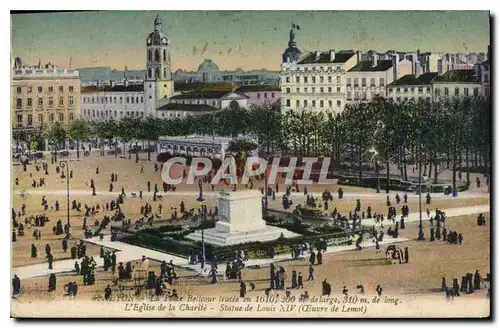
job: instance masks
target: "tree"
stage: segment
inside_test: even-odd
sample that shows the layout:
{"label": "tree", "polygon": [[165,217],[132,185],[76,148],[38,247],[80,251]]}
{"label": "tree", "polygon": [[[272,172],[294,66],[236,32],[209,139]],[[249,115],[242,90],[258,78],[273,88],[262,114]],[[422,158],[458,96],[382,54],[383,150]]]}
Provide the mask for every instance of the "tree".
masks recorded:
{"label": "tree", "polygon": [[77,157],[79,160],[79,151],[80,141],[84,139],[88,138],[89,133],[87,123],[81,120],[76,120],[71,123],[69,130],[69,135],[71,139],[76,140],[77,144]]}
{"label": "tree", "polygon": [[66,139],[66,132],[60,122],[55,122],[49,129],[47,132],[46,136],[47,138],[53,146],[53,150],[54,150],[52,159],[52,163],[57,163],[57,151],[60,144],[63,143]]}

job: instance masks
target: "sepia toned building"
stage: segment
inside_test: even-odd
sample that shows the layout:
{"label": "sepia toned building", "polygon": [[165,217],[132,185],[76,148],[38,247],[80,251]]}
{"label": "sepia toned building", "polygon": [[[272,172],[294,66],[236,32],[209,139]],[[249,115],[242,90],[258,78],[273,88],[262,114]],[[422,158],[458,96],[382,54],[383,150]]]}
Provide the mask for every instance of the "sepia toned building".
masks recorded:
{"label": "sepia toned building", "polygon": [[78,71],[73,69],[62,69],[50,64],[29,66],[23,65],[20,58],[16,58],[13,67],[11,83],[11,121],[14,129],[33,130],[42,131],[55,122],[59,122],[67,126],[74,120],[80,118],[80,81]]}

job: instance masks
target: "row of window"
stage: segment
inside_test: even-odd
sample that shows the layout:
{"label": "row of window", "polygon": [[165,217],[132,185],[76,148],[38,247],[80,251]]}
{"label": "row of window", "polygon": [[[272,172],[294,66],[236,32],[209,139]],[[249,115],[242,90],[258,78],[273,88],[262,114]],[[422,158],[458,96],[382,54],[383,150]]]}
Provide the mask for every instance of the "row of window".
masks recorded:
{"label": "row of window", "polygon": [[[112,104],[117,104],[118,100],[119,104],[123,104],[123,97],[114,97],[108,96],[110,97],[83,97],[83,103],[90,104],[90,103],[95,104],[93,103]],[[144,101],[143,96],[139,97],[126,97],[125,99],[127,104],[132,103],[130,104],[139,103],[144,103]]]}
{"label": "row of window", "polygon": [[[268,97],[268,93],[266,92],[263,93],[264,99],[267,99]],[[257,99],[261,99],[261,93],[257,93]],[[275,93],[273,92],[271,92],[271,98],[275,98]]]}
{"label": "row of window", "polygon": [[[27,118],[27,126],[32,126],[33,124],[33,115],[28,113]],[[23,122],[23,115],[18,113],[17,118],[17,124],[22,126]],[[38,114],[38,123],[43,125],[44,121],[44,114]],[[54,113],[50,113],[49,115],[48,113],[48,121],[50,122],[54,122],[55,117]],[[63,122],[65,117],[63,113],[59,113],[57,117],[58,117],[58,121]],[[74,113],[69,113],[69,121],[73,121],[74,119]]]}
{"label": "row of window", "polygon": [[[323,67],[317,66],[319,67],[312,66],[311,69],[314,73],[317,69],[319,71],[324,70],[322,71],[327,71],[330,69],[336,71],[341,71],[345,70],[340,67],[342,66],[328,67]],[[305,66],[306,67],[302,66],[300,67],[296,67],[295,71],[303,71],[307,72],[309,71],[309,67]],[[285,69],[289,71],[291,70],[290,67],[288,67]]]}
{"label": "row of window", "polygon": [[[358,87],[359,85],[359,78],[355,78],[353,79],[349,77],[348,79],[347,77],[347,85],[348,87],[352,86],[352,80],[354,80],[354,87]],[[384,87],[385,85],[385,78],[381,77],[379,79],[379,85],[380,87]],[[370,87],[376,87],[376,78],[370,78]],[[361,85],[362,87],[366,87],[367,85],[367,79],[365,78],[361,78]]]}
{"label": "row of window", "polygon": [[[152,68],[148,68],[148,79],[161,79],[162,77],[160,74],[160,69],[158,68],[155,69],[155,74],[153,77],[153,73]],[[167,74],[167,70],[165,67],[163,70],[163,78],[166,79],[168,78]]]}
{"label": "row of window", "polygon": [[[156,48],[154,57],[156,62],[159,62],[160,60],[160,51],[157,49]],[[151,62],[152,60],[152,49],[148,50],[148,62]],[[167,53],[165,48],[163,51],[163,61],[167,61]]]}
{"label": "row of window", "polygon": [[[312,76],[311,79],[311,83],[317,83],[317,81],[320,83],[325,83],[325,79],[324,76],[319,76],[318,80],[316,76]],[[309,83],[309,77],[307,76],[303,76],[303,83]],[[336,83],[339,84],[341,83],[341,78],[340,76],[336,76]],[[295,82],[298,83],[300,83],[300,76],[296,76],[295,78]],[[286,78],[286,83],[290,83],[291,82],[291,78],[292,77],[288,76]],[[327,79],[328,83],[332,83],[332,76],[328,76]]]}
{"label": "row of window", "polygon": [[[416,89],[418,92],[419,93],[423,93],[423,91],[424,87],[419,87],[417,88],[413,87],[409,88],[405,87],[404,89],[403,87],[403,92],[407,93],[409,89],[411,93],[414,93]],[[401,92],[401,88],[398,87],[394,89],[396,93],[400,93]],[[427,88],[426,86],[426,91],[429,92],[431,91],[431,87],[429,85]],[[394,88],[388,88],[388,93],[392,93]]]}
{"label": "row of window", "polygon": [[[21,98],[17,98],[16,101],[16,109],[22,109],[23,105],[23,99]],[[37,107],[43,107],[44,103],[43,98],[39,97],[37,101]],[[74,100],[73,96],[69,96],[68,99],[68,103],[69,107],[74,106]],[[48,97],[48,107],[53,107],[54,105],[54,101],[53,97]],[[33,107],[33,99],[31,98],[27,98],[26,106],[29,107]],[[64,106],[64,97],[59,97],[58,107],[59,106]]]}
{"label": "row of window", "polygon": [[[351,91],[347,91],[347,100],[353,100],[351,99],[358,100],[367,100],[370,95],[370,93],[366,91],[360,91],[362,92],[356,91],[354,93],[354,98],[352,98],[352,94]],[[374,96],[379,94],[380,93],[377,92],[373,93],[373,97]]]}
{"label": "row of window", "polygon": [[[395,101],[399,103],[400,102],[403,100],[405,102],[409,101],[410,100],[419,101],[417,100],[421,97],[417,96],[413,96],[415,97],[403,97],[405,98],[400,97],[396,97],[395,100]],[[431,97],[426,97],[425,99],[429,102],[431,101]]]}
{"label": "row of window", "polygon": [[[106,110],[84,109],[83,112],[83,116],[88,117],[109,117],[113,115],[116,117],[118,116],[118,113],[115,109],[114,111],[110,110]],[[145,113],[138,111],[125,111],[125,116],[139,117],[143,117]],[[124,115],[124,112],[120,110],[119,114],[121,119]]]}
{"label": "row of window", "polygon": [[[324,108],[325,102],[324,100],[319,100],[319,106],[320,108]],[[314,108],[315,108],[317,104],[316,100],[312,100],[311,103],[311,107]],[[291,105],[291,101],[290,99],[286,99],[286,107],[290,107]],[[331,108],[333,107],[333,102],[332,100],[328,100],[328,107]],[[303,100],[303,107],[307,107],[308,105],[308,100]],[[296,107],[299,108],[300,106],[300,100],[296,100]],[[341,107],[341,101],[336,101],[336,105],[337,107]]]}
{"label": "row of window", "polygon": [[[311,90],[311,93],[316,93],[316,89],[315,87],[311,87],[311,89],[308,88],[309,87],[304,87],[303,89],[303,93],[309,93],[309,89],[310,91]],[[319,93],[322,94],[326,93],[325,92],[325,88],[324,87],[320,87],[319,89]],[[332,93],[332,87],[327,87],[328,93]],[[337,93],[341,92],[341,87],[336,87],[336,91]],[[295,89],[296,93],[301,93],[299,87],[298,87]],[[291,88],[286,88],[286,93],[291,93]]]}
{"label": "row of window", "polygon": [[212,100],[211,102],[207,100],[173,100],[170,102],[180,104],[202,104],[215,106],[217,105],[217,101],[216,100]]}
{"label": "row of window", "polygon": [[[17,93],[22,93],[22,88],[23,87],[19,86],[15,88]],[[54,92],[54,88],[53,86],[49,86],[48,88],[48,92],[50,93]],[[69,86],[68,89],[70,93],[75,91],[73,86]],[[59,86],[58,88],[59,92],[64,92],[64,86]],[[32,86],[29,86],[25,88],[27,88],[27,92],[30,93],[32,92]],[[38,86],[38,92],[41,93],[43,92],[43,88],[42,86]]]}
{"label": "row of window", "polygon": [[[473,91],[474,98],[479,96],[479,88],[474,88]],[[444,96],[449,96],[449,90],[448,86],[443,88],[444,92]],[[454,90],[454,94],[455,96],[459,96],[460,94],[460,88],[456,87]],[[435,88],[435,96],[440,96],[441,94],[441,89],[439,88]],[[469,96],[469,88],[464,88],[463,91],[464,91],[463,94],[465,96]]]}

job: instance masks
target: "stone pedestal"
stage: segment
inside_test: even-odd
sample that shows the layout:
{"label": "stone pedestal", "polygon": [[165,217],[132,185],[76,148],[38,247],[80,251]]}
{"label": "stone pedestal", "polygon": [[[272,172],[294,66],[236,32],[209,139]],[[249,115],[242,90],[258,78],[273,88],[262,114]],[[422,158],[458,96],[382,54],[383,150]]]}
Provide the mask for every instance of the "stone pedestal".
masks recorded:
{"label": "stone pedestal", "polygon": [[[300,235],[278,227],[267,226],[265,222],[262,218],[262,196],[260,192],[256,190],[247,190],[249,191],[225,192],[221,192],[219,196],[218,217],[215,228],[204,230],[204,239],[206,243],[218,246],[222,246],[233,245],[258,241],[263,242],[278,239],[282,233],[285,238],[292,238]],[[197,241],[202,241],[202,232],[199,230],[185,237]]]}

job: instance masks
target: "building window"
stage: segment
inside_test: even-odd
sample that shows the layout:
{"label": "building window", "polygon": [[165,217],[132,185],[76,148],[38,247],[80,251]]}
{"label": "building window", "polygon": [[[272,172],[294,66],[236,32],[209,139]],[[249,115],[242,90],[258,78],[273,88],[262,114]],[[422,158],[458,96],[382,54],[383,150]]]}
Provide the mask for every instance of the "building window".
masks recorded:
{"label": "building window", "polygon": [[337,101],[337,107],[341,107],[341,101]]}
{"label": "building window", "polygon": [[423,87],[418,87],[418,92],[421,93],[423,92]]}
{"label": "building window", "polygon": [[59,113],[59,121],[64,121],[64,114],[63,113]]}
{"label": "building window", "polygon": [[330,76],[328,76],[328,83],[332,83],[332,77]]}
{"label": "building window", "polygon": [[298,100],[296,100],[296,108],[299,108],[300,106],[300,101]]}
{"label": "building window", "polygon": [[322,100],[320,100],[320,108],[323,108],[324,106],[324,101]]}
{"label": "building window", "polygon": [[359,98],[359,92],[357,91],[355,91],[354,96],[354,100],[358,100]]}
{"label": "building window", "polygon": [[53,92],[53,87],[51,86],[48,87],[48,92],[51,93]]}
{"label": "building window", "polygon": [[347,91],[347,99],[349,100],[353,99],[351,97],[351,91]]}
{"label": "building window", "polygon": [[290,83],[290,78],[288,75],[286,78],[286,83]]}
{"label": "building window", "polygon": [[455,93],[454,91],[455,96],[459,96],[459,88],[455,88]]}
{"label": "building window", "polygon": [[330,87],[328,87],[328,93],[332,93],[332,88]]}
{"label": "building window", "polygon": [[474,97],[478,97],[479,95],[479,89],[478,88],[474,88]]}
{"label": "building window", "polygon": [[380,81],[379,85],[380,83],[380,87],[384,87],[385,85],[385,79],[384,78],[380,78],[379,82]]}
{"label": "building window", "polygon": [[54,113],[50,113],[49,116],[49,121],[52,122],[54,121]]}
{"label": "building window", "polygon": [[143,100],[143,99],[142,95],[140,99],[141,103],[145,102]]}
{"label": "building window", "polygon": [[43,105],[43,98],[38,98],[38,104],[37,102],[38,107],[42,107]]}
{"label": "building window", "polygon": [[74,87],[73,86],[69,86],[69,92],[72,93],[74,92]]}
{"label": "building window", "polygon": [[440,89],[436,88],[435,91],[435,96],[439,96],[440,94]]}
{"label": "building window", "polygon": [[27,98],[27,105],[28,107],[32,107],[32,98]]}
{"label": "building window", "polygon": [[69,116],[69,121],[73,121],[74,119],[74,113],[70,113]]}
{"label": "building window", "polygon": [[17,117],[17,122],[18,124],[22,124],[23,118],[22,120],[22,115],[18,114]]}
{"label": "building window", "polygon": [[155,61],[158,62],[160,61],[160,53],[158,49],[156,49],[155,52]]}
{"label": "building window", "polygon": [[371,78],[370,81],[370,85],[371,87],[375,87],[375,78]]}
{"label": "building window", "polygon": [[134,97],[131,97],[131,103],[134,104]]}
{"label": "building window", "polygon": [[307,107],[307,100],[304,100],[304,107]]}
{"label": "building window", "polygon": [[304,87],[304,93],[308,93],[308,88],[306,87]]}
{"label": "building window", "polygon": [[73,106],[74,104],[74,100],[73,96],[69,96],[69,106]]}
{"label": "building window", "polygon": [[43,89],[40,85],[38,88],[38,92],[41,93],[42,93]]}
{"label": "building window", "polygon": [[449,95],[449,92],[448,87],[445,87],[444,90],[444,95],[447,96]]}
{"label": "building window", "polygon": [[362,87],[366,87],[366,78],[362,78],[362,82],[360,83],[362,83]]}
{"label": "building window", "polygon": [[407,93],[408,92],[408,88],[404,88],[404,92]]}
{"label": "building window", "polygon": [[59,97],[59,106],[63,106],[64,104],[64,102],[63,97]]}
{"label": "building window", "polygon": [[468,88],[464,88],[464,96],[468,97],[469,95]]}
{"label": "building window", "polygon": [[350,87],[351,85],[351,78],[347,78],[347,86]]}
{"label": "building window", "polygon": [[53,107],[53,97],[49,97],[48,100],[48,105],[49,107]]}
{"label": "building window", "polygon": [[119,98],[120,104],[123,104],[123,97],[121,97]]}
{"label": "building window", "polygon": [[296,78],[296,83],[300,83],[300,78],[298,75]]}
{"label": "building window", "polygon": [[426,88],[427,92],[430,92],[432,90],[430,89],[432,88],[428,87]]}
{"label": "building window", "polygon": [[315,87],[312,87],[312,93],[315,93]]}
{"label": "building window", "polygon": [[324,83],[324,77],[322,76],[320,76],[320,83]]}
{"label": "building window", "polygon": [[257,93],[257,99],[260,99],[260,93]]}
{"label": "building window", "polygon": [[273,91],[271,94],[271,98],[275,98],[275,95]]}
{"label": "building window", "polygon": [[320,93],[323,94],[324,92],[324,87],[320,87]]}
{"label": "building window", "polygon": [[400,88],[398,88],[400,87],[396,88],[396,93],[400,93]]}
{"label": "building window", "polygon": [[38,117],[38,122],[41,124],[43,124],[43,114],[39,114]]}
{"label": "building window", "polygon": [[130,98],[128,97],[126,97],[126,103],[128,104],[130,100]]}
{"label": "building window", "polygon": [[59,86],[59,92],[63,92],[64,91],[64,87],[63,86]]}
{"label": "building window", "polygon": [[328,102],[329,108],[332,108],[332,100],[329,100]]}
{"label": "building window", "polygon": [[286,99],[286,106],[289,107],[290,107],[290,101],[291,103],[290,99]]}
{"label": "building window", "polygon": [[32,91],[32,86],[29,86],[28,89],[28,93],[31,93]]}
{"label": "building window", "polygon": [[358,87],[359,86],[359,82],[358,78],[354,78],[354,87]]}
{"label": "building window", "polygon": [[17,87],[17,89],[16,87],[17,93],[21,93],[22,89],[21,87]]}
{"label": "building window", "polygon": [[397,97],[396,100],[398,103],[401,102],[401,97]]}
{"label": "building window", "polygon": [[16,109],[21,109],[22,107],[22,100],[21,98],[17,98],[16,101]]}
{"label": "building window", "polygon": [[410,89],[411,93],[414,93],[414,87],[411,87]]}
{"label": "building window", "polygon": [[341,92],[341,87],[337,87],[337,92]]}
{"label": "building window", "polygon": [[391,89],[390,87],[388,90],[388,93],[392,93],[393,91],[392,87]]}
{"label": "building window", "polygon": [[312,83],[316,83],[316,78],[314,75],[312,78]]}
{"label": "building window", "polygon": [[308,77],[306,76],[304,76],[304,83],[308,83]]}
{"label": "building window", "polygon": [[340,76],[336,76],[336,80],[337,84],[340,84],[341,82],[341,77]]}

